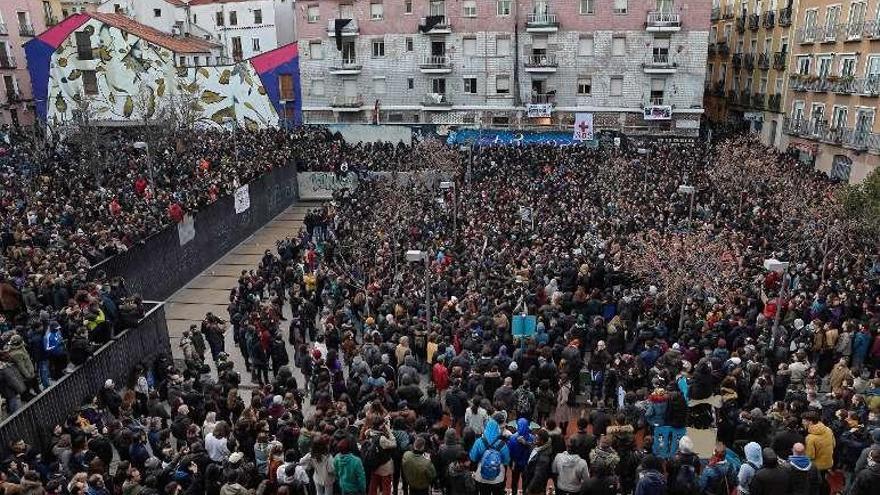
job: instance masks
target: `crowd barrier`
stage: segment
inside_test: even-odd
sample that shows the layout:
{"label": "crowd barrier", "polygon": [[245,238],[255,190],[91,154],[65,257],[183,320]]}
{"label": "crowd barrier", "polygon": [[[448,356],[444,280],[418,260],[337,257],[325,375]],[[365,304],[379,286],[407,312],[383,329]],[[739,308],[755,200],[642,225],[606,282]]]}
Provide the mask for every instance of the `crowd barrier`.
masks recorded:
{"label": "crowd barrier", "polygon": [[298,196],[301,200],[319,201],[332,199],[335,191],[342,189],[355,190],[360,182],[372,180],[393,178],[399,184],[404,185],[417,181],[429,188],[439,187],[439,182],[453,180],[451,174],[434,170],[427,170],[418,172],[390,172],[382,171],[350,172],[346,174],[338,174],[334,172],[301,172],[297,174]]}
{"label": "crowd barrier", "polygon": [[97,350],[88,361],[74,369],[7,418],[0,425],[0,449],[7,451],[10,443],[21,439],[39,450],[43,450],[51,446],[54,426],[65,422],[69,415],[91,400],[102,387],[107,379],[113,379],[117,385],[126,384],[132,369],[139,364],[151,366],[160,355],[171,354],[163,303],[146,303],[150,308],[137,326],[123,332]]}
{"label": "crowd barrier", "polygon": [[151,300],[164,300],[254,232],[266,224],[298,199],[296,166],[290,165],[276,169],[240,188],[236,195],[224,197],[195,213],[181,224],[170,227],[152,236],[124,253],[111,257],[92,267],[91,271],[93,276],[100,270],[110,277],[123,276],[129,291]]}

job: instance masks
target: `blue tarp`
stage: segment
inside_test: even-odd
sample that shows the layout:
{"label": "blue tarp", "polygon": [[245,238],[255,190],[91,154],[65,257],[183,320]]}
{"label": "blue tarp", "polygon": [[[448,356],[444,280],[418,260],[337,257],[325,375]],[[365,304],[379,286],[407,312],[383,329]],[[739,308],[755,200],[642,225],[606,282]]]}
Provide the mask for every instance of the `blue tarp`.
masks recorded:
{"label": "blue tarp", "polygon": [[599,146],[596,140],[585,142],[574,141],[572,132],[554,131],[517,131],[495,130],[461,129],[450,132],[446,142],[451,145],[469,145],[474,144],[479,146],[547,144],[560,146],[575,145],[583,145],[593,147]]}

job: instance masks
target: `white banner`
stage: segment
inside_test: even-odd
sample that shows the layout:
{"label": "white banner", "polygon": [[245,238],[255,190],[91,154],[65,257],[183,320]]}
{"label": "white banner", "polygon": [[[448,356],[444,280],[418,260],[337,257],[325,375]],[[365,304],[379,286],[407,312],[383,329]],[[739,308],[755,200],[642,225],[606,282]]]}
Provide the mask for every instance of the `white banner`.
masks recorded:
{"label": "white banner", "polygon": [[538,118],[551,117],[553,106],[552,104],[527,104],[527,116],[530,118]]}
{"label": "white banner", "polygon": [[576,141],[592,141],[594,138],[593,117],[593,113],[577,113],[576,115],[573,134],[573,139]]}
{"label": "white banner", "polygon": [[644,106],[644,120],[671,120],[672,116],[672,107],[668,105],[655,105],[651,106]]}
{"label": "white banner", "polygon": [[250,205],[249,188],[247,183],[236,190],[234,196],[234,205],[236,214],[239,214],[249,209]]}
{"label": "white banner", "polygon": [[181,247],[193,240],[195,236],[194,217],[187,214],[180,223],[177,224],[178,229],[179,243]]}

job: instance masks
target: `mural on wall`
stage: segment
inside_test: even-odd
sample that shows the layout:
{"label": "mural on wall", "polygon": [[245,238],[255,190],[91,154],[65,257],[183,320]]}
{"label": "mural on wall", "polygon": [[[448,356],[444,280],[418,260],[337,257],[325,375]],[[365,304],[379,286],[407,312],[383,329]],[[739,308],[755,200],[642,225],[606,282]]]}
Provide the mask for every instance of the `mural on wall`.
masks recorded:
{"label": "mural on wall", "polygon": [[[150,121],[180,110],[173,107],[188,106],[195,122],[219,124],[234,121],[245,127],[278,126],[282,114],[294,123],[300,123],[298,64],[296,46],[283,47],[255,58],[232,65],[193,67],[178,67],[175,62],[175,54],[170,50],[85,14],[69,18],[26,45],[29,65],[36,66],[31,70],[38,115],[51,124],[62,125],[73,120],[77,112],[84,112],[93,121]],[[278,86],[279,70],[293,77],[294,100],[284,104],[280,99]],[[92,60],[80,60],[73,31],[88,33],[93,49]],[[66,36],[53,35],[52,30],[65,27]],[[94,81],[86,81],[85,73],[94,74]],[[285,109],[282,105],[292,105],[294,109]],[[67,22],[78,17],[82,22]]]}

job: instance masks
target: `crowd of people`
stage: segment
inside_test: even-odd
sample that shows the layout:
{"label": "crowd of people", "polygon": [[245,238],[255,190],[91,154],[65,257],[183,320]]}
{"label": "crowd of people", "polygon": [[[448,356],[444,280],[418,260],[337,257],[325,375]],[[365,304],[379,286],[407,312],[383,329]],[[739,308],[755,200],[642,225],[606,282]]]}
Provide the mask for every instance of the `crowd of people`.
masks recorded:
{"label": "crowd of people", "polygon": [[[243,271],[229,298],[228,318],[209,315],[180,339],[183,365],[136,371],[124,387],[109,381],[95,399],[58,428],[51,453],[14,443],[0,466],[0,485],[7,493],[242,494],[247,493],[384,494],[544,494],[660,494],[868,494],[880,475],[880,292],[876,246],[856,230],[835,230],[847,248],[834,250],[814,221],[838,186],[782,155],[742,136],[709,146],[655,146],[648,155],[610,148],[488,147],[454,169],[456,189],[436,190],[414,181],[368,180],[311,213],[302,231],[267,251],[256,269]],[[723,273],[690,273],[685,296],[670,290],[674,280],[645,273],[649,261],[677,255],[660,248],[667,245],[701,254],[718,252],[730,260]],[[316,148],[300,148],[303,163],[348,163],[396,170],[394,145],[342,145],[323,135],[336,153],[332,160],[307,154]],[[533,335],[514,339],[511,319],[524,314],[536,316]],[[696,233],[719,249],[659,242]],[[764,271],[762,260],[773,257],[792,261],[784,274]],[[408,262],[405,251],[426,252],[427,262]],[[222,336],[229,325],[237,348],[226,349]],[[677,193],[681,183],[694,186],[693,201]],[[229,354],[241,353],[246,369],[236,369]],[[761,181],[734,180],[736,173],[763,176]],[[376,155],[371,166],[362,153]]]}

